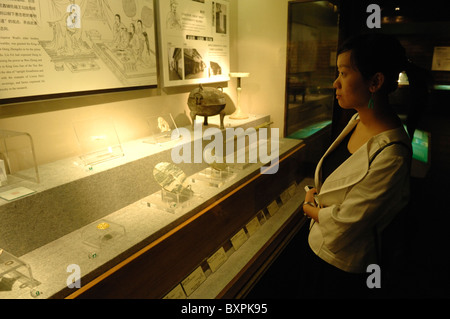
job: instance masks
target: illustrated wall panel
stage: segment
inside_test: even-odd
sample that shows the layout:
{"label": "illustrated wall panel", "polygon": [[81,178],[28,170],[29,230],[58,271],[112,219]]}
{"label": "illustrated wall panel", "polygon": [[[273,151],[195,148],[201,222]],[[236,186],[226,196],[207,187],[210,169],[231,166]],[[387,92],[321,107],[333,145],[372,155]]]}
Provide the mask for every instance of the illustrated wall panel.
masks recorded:
{"label": "illustrated wall panel", "polygon": [[157,75],[153,0],[22,0],[3,0],[0,6],[0,99],[5,99],[76,92],[157,85]]}
{"label": "illustrated wall panel", "polygon": [[161,65],[163,85],[165,87],[203,83],[229,81],[229,20],[230,5],[228,0],[159,0],[158,5]]}

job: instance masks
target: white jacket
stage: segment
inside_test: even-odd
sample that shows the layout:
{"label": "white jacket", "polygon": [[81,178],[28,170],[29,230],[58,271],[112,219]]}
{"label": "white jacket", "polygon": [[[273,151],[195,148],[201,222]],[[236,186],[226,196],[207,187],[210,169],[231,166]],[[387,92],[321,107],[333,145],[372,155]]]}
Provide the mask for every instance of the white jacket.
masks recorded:
{"label": "white jacket", "polygon": [[[315,181],[320,209],[317,222],[312,221],[310,226],[309,243],[310,247],[320,258],[342,270],[349,272],[365,272],[368,265],[377,262],[377,251],[375,243],[375,230],[379,236],[381,232],[407,203],[409,199],[409,184],[411,153],[411,147],[410,140],[405,130],[401,127],[383,132],[371,138],[343,163],[321,184],[320,179],[321,169],[324,157],[338,145],[360,120],[357,112],[325,153],[317,166],[315,174]],[[377,151],[387,144],[394,141],[403,143],[407,145],[395,144],[388,146],[376,155],[369,168],[369,160]]]}

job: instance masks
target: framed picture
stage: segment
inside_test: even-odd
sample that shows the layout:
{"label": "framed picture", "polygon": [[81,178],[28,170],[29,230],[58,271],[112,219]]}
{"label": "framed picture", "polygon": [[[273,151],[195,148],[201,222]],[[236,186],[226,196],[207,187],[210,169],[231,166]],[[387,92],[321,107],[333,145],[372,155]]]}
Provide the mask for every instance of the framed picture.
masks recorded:
{"label": "framed picture", "polygon": [[25,2],[9,1],[0,7],[0,13],[2,17],[0,40],[0,98],[4,101],[27,98],[86,92],[122,89],[157,85],[157,71],[154,16],[153,1],[147,0],[37,0]]}
{"label": "framed picture", "polygon": [[450,71],[450,47],[447,47],[442,46],[438,47],[434,47],[434,49],[432,61],[432,66],[431,70],[434,71]]}
{"label": "framed picture", "polygon": [[157,0],[157,7],[159,27],[159,41],[162,84],[165,87],[203,83],[229,81],[229,19],[230,5],[228,0]]}

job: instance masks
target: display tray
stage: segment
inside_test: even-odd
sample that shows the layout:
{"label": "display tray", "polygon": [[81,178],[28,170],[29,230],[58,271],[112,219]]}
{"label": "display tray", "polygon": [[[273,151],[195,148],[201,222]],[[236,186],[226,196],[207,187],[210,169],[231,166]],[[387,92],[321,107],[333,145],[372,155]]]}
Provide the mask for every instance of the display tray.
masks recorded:
{"label": "display tray", "polygon": [[[194,196],[182,202],[186,204],[171,212],[151,205],[147,195],[82,227],[68,233],[44,245],[20,255],[20,259],[32,268],[34,277],[39,283],[39,296],[31,296],[29,291],[20,290],[8,291],[0,291],[0,299],[7,298],[61,298],[74,291],[68,288],[69,277],[74,275],[68,266],[75,265],[80,271],[79,281],[83,286],[115,265],[182,223],[250,178],[261,172],[262,163],[254,163],[235,170],[221,181],[221,185],[211,185],[207,182],[196,179],[191,185]],[[115,233],[107,235],[108,239],[103,236],[93,236],[94,240],[90,240],[91,245],[86,244],[87,227],[96,226],[106,221],[110,225],[114,225]],[[302,141],[287,139],[281,139],[279,145],[279,158],[301,145]],[[162,199],[160,189],[149,196],[155,196]],[[196,173],[186,175],[190,182]],[[115,171],[117,167],[112,166],[108,169]],[[86,247],[101,247],[93,250]],[[108,161],[107,165],[112,165],[112,161]]]}

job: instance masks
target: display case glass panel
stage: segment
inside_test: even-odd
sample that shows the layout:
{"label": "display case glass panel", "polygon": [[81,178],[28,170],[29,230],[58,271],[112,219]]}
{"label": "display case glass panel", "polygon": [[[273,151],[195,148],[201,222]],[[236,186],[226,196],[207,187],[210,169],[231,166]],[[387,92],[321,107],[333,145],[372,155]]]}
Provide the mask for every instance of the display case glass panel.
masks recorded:
{"label": "display case glass panel", "polygon": [[39,173],[35,153],[33,141],[31,135],[25,132],[19,132],[4,130],[0,130],[0,186],[11,185],[23,180],[33,181],[31,182],[39,183]]}
{"label": "display case glass panel", "polygon": [[286,90],[285,136],[304,139],[331,123],[334,98],[333,82],[336,75],[336,53],[338,41],[338,19],[337,6],[328,1],[319,1],[307,2],[289,1],[288,41]]}

